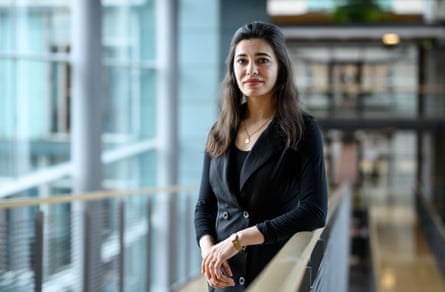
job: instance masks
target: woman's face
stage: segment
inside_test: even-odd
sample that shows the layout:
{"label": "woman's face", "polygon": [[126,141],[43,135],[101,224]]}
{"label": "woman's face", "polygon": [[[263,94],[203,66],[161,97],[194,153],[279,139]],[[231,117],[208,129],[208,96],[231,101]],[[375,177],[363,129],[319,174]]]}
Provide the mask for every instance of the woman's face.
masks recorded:
{"label": "woman's face", "polygon": [[278,68],[278,61],[272,48],[264,39],[254,38],[240,41],[235,48],[233,68],[238,86],[243,94],[247,97],[272,97],[273,89],[277,80]]}

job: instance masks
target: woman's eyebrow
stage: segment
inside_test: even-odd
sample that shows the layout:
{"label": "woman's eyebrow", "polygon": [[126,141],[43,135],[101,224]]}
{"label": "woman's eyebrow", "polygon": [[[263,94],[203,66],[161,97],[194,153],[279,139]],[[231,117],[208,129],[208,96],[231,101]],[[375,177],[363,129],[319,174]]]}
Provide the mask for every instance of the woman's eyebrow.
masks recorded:
{"label": "woman's eyebrow", "polygon": [[[265,52],[259,52],[254,55],[256,56],[265,56],[272,57],[271,55]],[[248,55],[244,53],[240,53],[235,56],[236,57],[245,57]]]}
{"label": "woman's eyebrow", "polygon": [[257,53],[254,55],[258,56],[262,56],[273,57],[271,55],[265,52],[261,52]]}

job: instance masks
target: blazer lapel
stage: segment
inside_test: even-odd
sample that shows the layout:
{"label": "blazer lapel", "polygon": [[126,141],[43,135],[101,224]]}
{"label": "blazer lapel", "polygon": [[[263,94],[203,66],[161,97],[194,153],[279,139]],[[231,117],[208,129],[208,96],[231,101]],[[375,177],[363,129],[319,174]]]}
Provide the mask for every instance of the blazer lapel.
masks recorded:
{"label": "blazer lapel", "polygon": [[229,173],[230,152],[230,148],[229,151],[220,157],[213,159],[213,163],[211,163],[211,167],[214,167],[214,172],[218,175],[214,176],[213,176],[216,180],[217,181],[213,181],[218,183],[220,188],[221,189],[226,193],[231,193],[229,178]]}
{"label": "blazer lapel", "polygon": [[285,144],[284,146],[283,138],[279,134],[277,127],[276,119],[274,119],[265,131],[261,135],[246,158],[240,173],[240,189],[241,191],[246,182],[253,173],[272,157],[278,152],[283,152]]}

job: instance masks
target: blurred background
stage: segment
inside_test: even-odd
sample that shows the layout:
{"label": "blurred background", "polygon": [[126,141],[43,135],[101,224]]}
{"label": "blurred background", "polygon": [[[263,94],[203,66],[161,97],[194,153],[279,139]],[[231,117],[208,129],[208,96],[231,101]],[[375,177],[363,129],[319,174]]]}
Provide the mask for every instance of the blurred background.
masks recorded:
{"label": "blurred background", "polygon": [[[323,132],[326,164],[331,193],[345,193],[337,213],[330,223],[343,225],[341,237],[325,237],[320,272],[338,269],[339,290],[325,288],[329,279],[320,273],[318,282],[310,281],[311,290],[323,291],[445,291],[445,1],[434,0],[72,0],[0,0],[0,291],[188,291],[207,291],[199,274],[200,257],[192,225],[194,204],[198,191],[206,136],[218,113],[218,90],[225,71],[225,60],[233,33],[241,25],[256,19],[274,23],[282,28],[294,63],[295,77],[303,107],[317,119]],[[329,261],[329,243],[345,252],[338,262]]]}

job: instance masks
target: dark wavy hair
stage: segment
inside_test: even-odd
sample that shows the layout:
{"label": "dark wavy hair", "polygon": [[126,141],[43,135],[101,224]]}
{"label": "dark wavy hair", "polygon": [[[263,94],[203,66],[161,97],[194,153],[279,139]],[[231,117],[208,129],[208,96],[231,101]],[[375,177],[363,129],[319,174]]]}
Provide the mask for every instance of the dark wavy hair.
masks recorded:
{"label": "dark wavy hair", "polygon": [[299,101],[298,93],[294,80],[292,65],[287,49],[284,36],[279,27],[273,24],[256,21],[241,27],[234,33],[226,61],[227,70],[222,85],[221,93],[223,102],[221,112],[215,124],[209,134],[206,147],[207,152],[213,157],[218,157],[224,154],[230,146],[233,135],[242,120],[244,112],[243,99],[243,95],[237,84],[233,66],[235,50],[240,41],[250,39],[261,39],[267,42],[273,50],[278,60],[278,74],[273,93],[273,99],[277,110],[275,118],[277,121],[281,134],[287,138],[287,148],[297,149],[303,133],[303,113]]}

